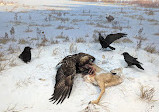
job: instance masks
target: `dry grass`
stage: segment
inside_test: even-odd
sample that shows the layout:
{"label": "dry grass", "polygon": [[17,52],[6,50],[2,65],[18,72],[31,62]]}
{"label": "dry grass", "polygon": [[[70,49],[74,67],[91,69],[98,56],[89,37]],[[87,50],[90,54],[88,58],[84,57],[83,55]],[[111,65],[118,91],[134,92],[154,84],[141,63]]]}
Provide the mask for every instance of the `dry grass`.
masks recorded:
{"label": "dry grass", "polygon": [[0,63],[0,71],[1,73],[4,69],[5,71],[5,69],[7,65],[7,63],[4,64]]}
{"label": "dry grass", "polygon": [[73,19],[72,22],[75,23],[80,22],[85,20],[79,19]]}
{"label": "dry grass", "polygon": [[10,38],[6,38],[2,37],[4,38],[0,38],[0,44],[4,44],[8,43],[11,39]]}
{"label": "dry grass", "polygon": [[66,27],[64,26],[60,25],[55,29],[64,29]]}
{"label": "dry grass", "polygon": [[133,43],[133,41],[132,40],[128,38],[123,38],[125,39],[120,39],[113,42],[115,43]]}
{"label": "dry grass", "polygon": [[101,30],[94,30],[94,33],[99,33],[100,32],[101,33],[105,33],[109,31]]}
{"label": "dry grass", "polygon": [[19,39],[19,44],[28,44],[29,42],[27,40],[23,39]]}
{"label": "dry grass", "polygon": [[9,106],[8,105],[7,109],[6,109],[2,112],[17,112],[19,111],[15,111],[16,105],[12,106],[13,107]]}
{"label": "dry grass", "polygon": [[37,44],[38,47],[43,46],[47,46],[47,44],[49,41],[45,38],[43,38],[40,44]]}
{"label": "dry grass", "polygon": [[64,22],[64,23],[69,21],[71,19],[67,18],[63,18],[55,16],[54,17],[55,19],[59,21]]}
{"label": "dry grass", "polygon": [[73,27],[69,27],[60,25],[55,29],[63,29],[67,30],[74,29]]}
{"label": "dry grass", "polygon": [[106,26],[102,24],[97,23],[96,26],[96,27],[103,28],[111,28],[108,26]]}
{"label": "dry grass", "polygon": [[85,23],[88,25],[97,25],[93,22],[87,22],[89,23]]}
{"label": "dry grass", "polygon": [[56,38],[61,39],[68,39],[70,37],[63,35],[63,32],[61,32],[61,34],[56,36]]}
{"label": "dry grass", "polygon": [[1,112],[22,112],[26,110],[27,109],[31,108],[33,107],[28,107],[26,106],[20,109],[15,109],[17,108],[17,104],[16,104],[12,106],[11,105],[9,106],[4,110]]}
{"label": "dry grass", "polygon": [[153,100],[155,89],[153,88],[149,88],[142,85],[141,84],[140,91],[140,99],[142,100],[146,100],[144,101],[151,102],[156,100]]}
{"label": "dry grass", "polygon": [[15,62],[16,60],[15,59],[11,59],[10,61],[9,59],[9,66],[13,67],[17,66],[17,63]]}
{"label": "dry grass", "polygon": [[99,43],[98,36],[95,35],[97,34],[93,34],[93,42],[95,43]]}
{"label": "dry grass", "polygon": [[85,43],[86,42],[83,38],[79,37],[81,38],[77,38],[76,41],[78,43]]}
{"label": "dry grass", "polygon": [[152,45],[149,45],[145,47],[144,50],[150,53],[159,53],[159,51],[157,51],[156,47]]}
{"label": "dry grass", "polygon": [[58,44],[60,42],[56,40],[51,40],[51,44]]}
{"label": "dry grass", "polygon": [[25,31],[26,33],[33,32],[33,30],[28,27]]}
{"label": "dry grass", "polygon": [[77,52],[77,48],[76,44],[72,43],[71,44],[69,48],[69,52],[72,53],[76,53]]}
{"label": "dry grass", "polygon": [[69,37],[67,37],[62,41],[65,42],[69,42],[70,41]]}
{"label": "dry grass", "polygon": [[28,85],[32,83],[31,78],[30,76],[29,78],[28,78],[24,80],[19,80],[16,84],[17,89],[18,88],[30,86]]}
{"label": "dry grass", "polygon": [[146,21],[151,22],[159,22],[158,20],[153,19],[149,19]]}
{"label": "dry grass", "polygon": [[4,53],[2,52],[0,52],[0,62],[7,60],[4,58]]}
{"label": "dry grass", "polygon": [[53,25],[49,24],[29,24],[29,26],[34,27],[51,27]]}
{"label": "dry grass", "polygon": [[147,11],[149,12],[145,12],[146,14],[150,16],[155,14],[154,13],[152,10]]}
{"label": "dry grass", "polygon": [[11,54],[15,53],[15,49],[10,45],[8,49],[9,53]]}
{"label": "dry grass", "polygon": [[154,35],[159,36],[159,33],[155,33]]}
{"label": "dry grass", "polygon": [[37,58],[39,58],[42,51],[42,49],[40,48],[38,49]]}

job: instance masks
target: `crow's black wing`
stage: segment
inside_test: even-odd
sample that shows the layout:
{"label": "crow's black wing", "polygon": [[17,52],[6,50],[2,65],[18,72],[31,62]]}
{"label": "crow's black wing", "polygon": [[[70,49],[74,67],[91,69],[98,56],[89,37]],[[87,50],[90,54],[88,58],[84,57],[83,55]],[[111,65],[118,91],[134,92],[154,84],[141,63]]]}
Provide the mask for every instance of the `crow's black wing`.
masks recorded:
{"label": "crow's black wing", "polygon": [[114,34],[110,34],[106,36],[105,40],[107,43],[109,45],[116,40],[126,36],[128,34],[122,33],[118,33]]}
{"label": "crow's black wing", "polygon": [[76,66],[75,62],[71,60],[67,60],[67,62],[62,64],[58,70],[56,76],[56,82],[54,88],[54,93],[53,93],[51,98],[50,99],[51,101],[55,101],[53,103],[57,102],[58,103],[56,104],[61,103],[66,99],[64,98],[68,97],[68,99],[70,95],[72,90],[74,77],[76,73]]}

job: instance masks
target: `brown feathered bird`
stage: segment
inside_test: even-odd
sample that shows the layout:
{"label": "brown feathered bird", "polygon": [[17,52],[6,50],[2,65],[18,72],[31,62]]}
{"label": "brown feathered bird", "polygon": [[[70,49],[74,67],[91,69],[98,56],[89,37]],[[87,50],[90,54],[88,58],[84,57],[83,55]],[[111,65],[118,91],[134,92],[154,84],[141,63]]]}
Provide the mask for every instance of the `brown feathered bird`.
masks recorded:
{"label": "brown feathered bird", "polygon": [[86,64],[92,63],[95,59],[94,57],[88,54],[82,53],[77,53],[79,54],[70,55],[65,57],[61,62],[57,64],[57,67],[60,63],[61,65],[58,69],[56,75],[56,82],[54,88],[54,93],[53,93],[51,98],[48,100],[53,101],[55,101],[52,103],[56,103],[57,101],[57,104],[61,103],[65,100],[66,96],[68,99],[70,95],[72,90],[73,85],[74,77],[76,74],[77,73],[81,73],[85,72],[86,69],[80,69]]}
{"label": "brown feathered bird", "polygon": [[110,22],[114,20],[114,17],[110,15],[106,14],[106,18],[108,22]]}

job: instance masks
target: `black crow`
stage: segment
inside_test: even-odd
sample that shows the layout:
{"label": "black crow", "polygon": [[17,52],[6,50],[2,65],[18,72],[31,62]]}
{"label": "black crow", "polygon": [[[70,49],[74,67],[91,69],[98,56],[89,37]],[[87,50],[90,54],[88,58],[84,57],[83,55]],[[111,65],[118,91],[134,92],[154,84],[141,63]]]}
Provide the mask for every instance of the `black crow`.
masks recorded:
{"label": "black crow", "polygon": [[[74,76],[78,73],[85,72],[80,68],[86,64],[88,64],[94,61],[95,59],[94,57],[88,54],[82,53],[77,53],[79,54],[70,55],[65,57],[62,61],[57,64],[57,66],[61,64],[61,65],[58,69],[56,75],[56,82],[54,88],[54,93],[53,93],[51,98],[48,100],[53,101],[55,101],[52,103],[56,103],[57,101],[57,104],[61,103],[65,100],[66,96],[68,99],[70,95],[72,90],[74,78]],[[82,71],[80,71],[81,69]]]}
{"label": "black crow", "polygon": [[128,65],[129,66],[135,65],[139,68],[143,70],[145,69],[139,64],[143,64],[138,61],[137,62],[137,58],[135,58],[130,55],[126,52],[125,51],[122,55],[124,56],[124,58]]}
{"label": "black crow", "polygon": [[26,63],[31,61],[31,49],[33,49],[29,47],[25,47],[23,52],[19,55],[19,58],[25,62]]}
{"label": "black crow", "polygon": [[114,17],[110,15],[107,14],[106,17],[107,21],[110,22],[114,20]]}
{"label": "black crow", "polygon": [[116,40],[126,36],[128,34],[122,33],[110,34],[106,36],[105,40],[101,34],[100,32],[99,34],[99,41],[102,47],[103,48],[107,48],[108,47],[113,50],[115,50],[115,48],[110,46],[110,44],[114,42]]}

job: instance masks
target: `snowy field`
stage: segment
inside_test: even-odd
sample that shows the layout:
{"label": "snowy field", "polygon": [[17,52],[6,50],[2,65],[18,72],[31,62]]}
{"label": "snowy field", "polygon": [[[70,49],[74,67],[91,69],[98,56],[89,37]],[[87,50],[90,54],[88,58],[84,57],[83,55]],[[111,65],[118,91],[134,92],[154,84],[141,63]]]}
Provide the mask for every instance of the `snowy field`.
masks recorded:
{"label": "snowy field", "polygon": [[[26,0],[16,1],[6,0],[5,2],[1,0],[0,3],[0,79],[0,112],[158,112],[159,108],[159,37],[159,8],[146,8],[134,6],[106,4],[101,2],[81,2],[66,0],[53,1],[47,0],[44,2],[41,0]],[[99,88],[90,84],[85,82],[80,74],[77,75],[75,79],[73,89],[70,98],[65,100],[61,105],[56,105],[48,100],[51,96],[55,82],[56,69],[55,66],[64,56],[81,52],[90,54],[96,58],[95,64],[108,71],[117,68],[122,67],[125,78],[123,83],[114,87],[106,88],[106,92],[98,105],[87,104],[92,100],[97,98],[100,92]],[[118,33],[120,32],[128,34],[126,38],[118,40],[111,45],[117,49],[114,51],[104,51],[100,50],[101,47],[98,41],[98,32],[101,32],[103,36],[112,33]],[[135,67],[126,68],[127,65],[122,55],[123,52],[128,52],[139,60],[143,64],[144,72]],[[23,50],[25,46],[29,46],[33,48],[32,53],[32,59],[30,63],[26,64],[21,61],[18,56]],[[106,19],[106,14],[112,15],[116,20],[109,22]]]}

